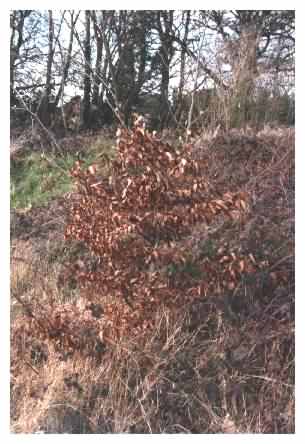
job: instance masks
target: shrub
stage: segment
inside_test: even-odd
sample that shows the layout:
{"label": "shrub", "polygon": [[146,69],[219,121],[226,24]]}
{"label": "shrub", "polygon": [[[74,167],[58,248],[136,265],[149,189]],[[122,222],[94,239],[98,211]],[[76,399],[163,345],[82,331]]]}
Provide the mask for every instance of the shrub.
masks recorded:
{"label": "shrub", "polygon": [[211,195],[211,185],[205,180],[204,173],[208,165],[194,160],[192,156],[192,147],[186,144],[179,150],[160,140],[145,129],[142,119],[138,118],[132,130],[118,130],[117,152],[108,177],[98,177],[95,165],[84,170],[80,161],[76,163],[72,173],[76,180],[78,191],[73,201],[65,234],[66,238],[84,242],[97,258],[94,271],[75,266],[74,270],[89,299],[103,300],[103,315],[101,325],[101,334],[104,340],[118,338],[122,335],[136,335],[153,326],[154,315],[161,303],[173,311],[196,298],[200,298],[209,291],[216,291],[222,288],[234,289],[242,273],[254,271],[256,264],[252,257],[239,257],[233,252],[225,252],[223,247],[212,257],[194,257],[195,242],[192,238],[193,227],[209,223],[221,213],[228,217],[236,218],[236,212],[243,213],[247,210],[246,193],[226,193],[220,196],[214,191],[215,196]]}

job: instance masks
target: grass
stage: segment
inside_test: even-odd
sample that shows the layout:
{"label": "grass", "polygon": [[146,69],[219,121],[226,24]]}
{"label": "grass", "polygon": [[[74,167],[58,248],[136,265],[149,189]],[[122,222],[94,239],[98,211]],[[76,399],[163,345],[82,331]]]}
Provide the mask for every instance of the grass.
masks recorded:
{"label": "grass", "polygon": [[23,208],[40,206],[44,205],[52,199],[71,190],[71,180],[68,174],[69,170],[72,166],[75,160],[70,154],[63,158],[56,159],[53,155],[50,159],[43,154],[33,153],[23,158],[12,162],[11,169],[11,204],[12,208]]}
{"label": "grass", "polygon": [[72,190],[73,181],[69,173],[70,170],[79,155],[87,166],[94,162],[101,164],[105,168],[105,159],[111,159],[113,149],[109,140],[105,138],[97,138],[89,141],[85,138],[81,142],[86,148],[80,147],[78,153],[74,151],[64,150],[64,154],[60,155],[42,153],[40,152],[25,153],[12,160],[11,165],[11,207],[15,209],[30,208],[45,205],[55,198],[63,195]]}
{"label": "grass", "polygon": [[[175,315],[160,306],[154,322],[154,328],[135,341],[126,336],[116,343],[108,343],[99,358],[80,352],[64,355],[56,349],[56,343],[34,334],[20,304],[13,297],[46,307],[54,300],[53,309],[79,310],[89,304],[85,294],[79,287],[71,288],[68,277],[64,273],[65,260],[87,260],[82,245],[63,245],[62,224],[49,230],[46,237],[30,237],[25,241],[13,235],[11,275],[12,310],[11,381],[11,430],[15,433],[130,433],[294,433],[294,255],[293,232],[294,219],[293,164],[293,133],[279,129],[251,136],[251,145],[244,133],[220,135],[213,143],[217,150],[199,146],[208,163],[207,180],[215,181],[220,193],[231,187],[249,192],[251,202],[246,219],[239,221],[216,220],[210,227],[200,227],[192,235],[192,243],[186,245],[191,259],[182,266],[169,266],[166,271],[172,279],[183,282],[183,276],[189,275],[196,281],[206,278],[197,266],[196,258],[213,260],[220,247],[253,255],[256,260],[267,260],[266,267],[244,278],[234,290],[216,294],[207,294],[195,303],[182,307]],[[33,199],[33,189],[38,189],[44,172],[54,173],[50,165],[41,162],[41,170],[32,163],[42,161],[36,153],[31,160],[24,158],[11,179],[19,183],[15,201],[17,206],[29,205],[28,194],[21,198],[25,183],[33,205],[41,201]],[[101,150],[98,140],[94,140],[89,153],[97,160]],[[79,335],[89,335],[78,318]],[[238,145],[243,147],[243,156],[232,154]],[[59,165],[68,170],[70,155]],[[28,185],[34,169],[36,178],[32,188]],[[62,189],[57,182],[54,187],[60,195]],[[47,203],[53,196],[48,193],[43,201]],[[64,180],[58,174],[57,181]]]}

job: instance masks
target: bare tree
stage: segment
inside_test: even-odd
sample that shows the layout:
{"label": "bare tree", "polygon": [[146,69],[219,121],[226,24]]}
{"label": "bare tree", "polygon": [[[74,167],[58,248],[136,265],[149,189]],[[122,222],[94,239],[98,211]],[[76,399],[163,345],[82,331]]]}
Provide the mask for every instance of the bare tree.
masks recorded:
{"label": "bare tree", "polygon": [[83,108],[83,124],[86,129],[90,126],[90,118],[91,96],[91,50],[90,31],[91,21],[90,19],[91,15],[90,11],[86,10],[85,13],[85,29],[84,52],[85,61],[84,74],[84,85]]}
{"label": "bare tree", "polygon": [[182,22],[185,17],[184,28],[184,33],[182,41],[181,49],[180,50],[181,54],[180,69],[180,76],[178,90],[177,94],[176,113],[176,118],[179,123],[180,121],[182,110],[182,99],[185,83],[185,69],[186,65],[187,47],[188,38],[191,18],[191,11],[183,11]]}
{"label": "bare tree", "polygon": [[157,11],[156,16],[156,24],[161,44],[157,55],[161,73],[160,103],[160,108],[159,112],[160,116],[160,126],[162,127],[167,125],[169,114],[169,104],[168,97],[169,93],[170,67],[171,61],[175,51],[174,46],[174,42],[172,37],[173,31],[173,27],[174,11],[170,10],[168,11]]}
{"label": "bare tree", "polygon": [[47,127],[49,127],[51,122],[51,118],[49,110],[50,97],[52,88],[52,69],[54,54],[54,27],[53,14],[52,10],[48,10],[48,53],[46,71],[46,75],[45,88],[37,112],[39,118],[43,124]]}
{"label": "bare tree", "polygon": [[[253,106],[253,96],[257,78],[264,73],[270,74],[274,70],[279,72],[293,66],[294,54],[294,11],[276,11],[233,10],[229,11],[202,11],[202,16],[207,17],[206,26],[216,32],[222,38],[222,43],[218,50],[218,55],[221,59],[220,76],[224,79],[218,91],[222,96],[223,105],[227,108],[226,127],[244,125],[250,118],[250,110]],[[230,65],[229,75],[224,76],[223,66]]]}
{"label": "bare tree", "polygon": [[15,98],[14,92],[15,84],[15,76],[16,62],[20,56],[20,50],[24,42],[24,32],[25,19],[30,16],[32,10],[25,10],[21,11],[12,11],[10,17],[11,36],[10,41],[10,90],[11,102],[14,102]]}
{"label": "bare tree", "polygon": [[79,17],[80,12],[75,13],[75,11],[69,11],[70,15],[70,23],[69,42],[68,47],[66,51],[62,48],[60,44],[60,51],[62,59],[62,74],[60,86],[57,93],[55,100],[55,107],[57,107],[60,101],[63,97],[65,84],[66,84],[68,76],[71,63],[74,35],[75,26]]}
{"label": "bare tree", "polygon": [[101,69],[103,50],[103,38],[102,34],[98,32],[98,23],[96,14],[96,10],[91,13],[91,17],[93,25],[95,39],[96,45],[96,56],[95,69],[93,87],[92,100],[92,104],[96,106],[100,105],[99,104],[99,100],[100,96],[99,92],[101,81]]}
{"label": "bare tree", "polygon": [[193,91],[191,97],[191,102],[188,114],[187,129],[186,134],[186,138],[187,140],[189,136],[192,123],[193,110],[194,106],[194,99],[197,88],[197,84],[198,80],[200,62],[202,49],[205,36],[204,33],[202,33],[199,47],[197,60],[195,77]]}

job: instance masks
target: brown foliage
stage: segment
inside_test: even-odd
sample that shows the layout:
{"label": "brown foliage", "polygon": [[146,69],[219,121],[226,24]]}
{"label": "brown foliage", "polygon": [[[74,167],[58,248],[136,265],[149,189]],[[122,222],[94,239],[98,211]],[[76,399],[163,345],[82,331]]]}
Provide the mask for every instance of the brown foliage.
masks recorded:
{"label": "brown foliage", "polygon": [[251,256],[238,256],[233,252],[220,249],[212,259],[205,257],[194,258],[191,251],[186,248],[187,239],[191,236],[194,225],[208,224],[220,214],[233,219],[240,213],[247,211],[247,195],[242,192],[236,193],[226,192],[219,195],[215,189],[213,197],[209,184],[205,179],[206,163],[195,161],[192,157],[191,145],[186,145],[178,150],[147,132],[140,118],[136,122],[133,130],[118,130],[117,153],[109,177],[99,178],[94,164],[85,170],[78,161],[72,172],[78,186],[78,193],[72,205],[68,224],[66,228],[66,238],[83,241],[98,258],[96,271],[88,271],[78,267],[74,270],[91,299],[96,294],[103,303],[103,313],[100,336],[104,339],[113,339],[125,335],[138,334],[153,326],[153,318],[160,303],[173,310],[210,292],[220,292],[223,288],[233,290],[242,274],[254,272],[259,266]]}
{"label": "brown foliage", "polygon": [[[56,280],[48,267],[44,272],[43,262],[48,256],[48,248],[41,249],[36,268],[25,268],[18,258],[23,256],[29,259],[29,251],[17,249],[14,253],[19,272],[12,270],[16,284],[12,294],[20,302],[12,307],[16,316],[12,324],[11,408],[12,427],[15,432],[76,433],[294,433],[294,244],[293,235],[294,213],[294,132],[286,129],[266,130],[260,133],[221,133],[209,143],[202,137],[196,145],[175,150],[144,131],[140,126],[139,131],[122,132],[123,146],[118,145],[116,158],[109,178],[99,178],[95,167],[76,168],[79,193],[74,195],[69,221],[70,239],[78,238],[93,251],[92,257],[82,249],[79,256],[72,247],[70,257],[80,258],[70,271],[79,279],[84,290],[68,293],[69,303],[63,300],[62,290],[51,289],[51,277]],[[156,144],[158,157],[162,147],[174,157],[173,169],[184,158],[188,162],[199,158],[197,171],[170,177],[167,168],[156,165],[158,159],[152,160],[150,165],[156,177],[167,178],[167,183],[154,206],[142,203],[143,195],[131,184],[147,171],[140,161],[136,169],[123,162],[130,153],[125,145],[138,137],[140,151],[149,146],[146,136]],[[179,189],[192,186],[201,176],[205,186],[188,198],[179,196]],[[195,222],[185,222],[189,214],[197,215]],[[27,310],[24,316],[19,314],[19,303]],[[62,238],[49,241],[53,249],[56,240],[62,246]],[[91,426],[80,429],[87,417]],[[176,226],[169,216],[180,217]],[[115,343],[105,347],[104,340]],[[102,197],[91,192],[98,189]],[[68,284],[63,274],[63,286]]]}

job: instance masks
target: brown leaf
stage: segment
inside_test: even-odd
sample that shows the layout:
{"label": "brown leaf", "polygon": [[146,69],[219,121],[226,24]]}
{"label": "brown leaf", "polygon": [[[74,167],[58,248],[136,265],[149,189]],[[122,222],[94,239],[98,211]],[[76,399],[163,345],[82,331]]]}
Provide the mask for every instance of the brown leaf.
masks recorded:
{"label": "brown leaf", "polygon": [[221,200],[215,200],[215,202],[217,205],[219,207],[225,210],[226,210],[228,209],[225,203]]}
{"label": "brown leaf", "polygon": [[228,288],[231,290],[234,290],[236,286],[234,282],[232,281],[231,280],[228,284]]}
{"label": "brown leaf", "polygon": [[246,209],[246,204],[244,200],[240,200],[240,205],[245,212]]}
{"label": "brown leaf", "polygon": [[244,260],[240,260],[239,263],[240,272],[243,272],[245,268],[245,261]]}
{"label": "brown leaf", "polygon": [[88,171],[91,175],[95,175],[96,173],[96,165],[91,165],[88,167]]}
{"label": "brown leaf", "polygon": [[250,259],[255,266],[257,263],[252,253],[250,253],[249,256]]}

